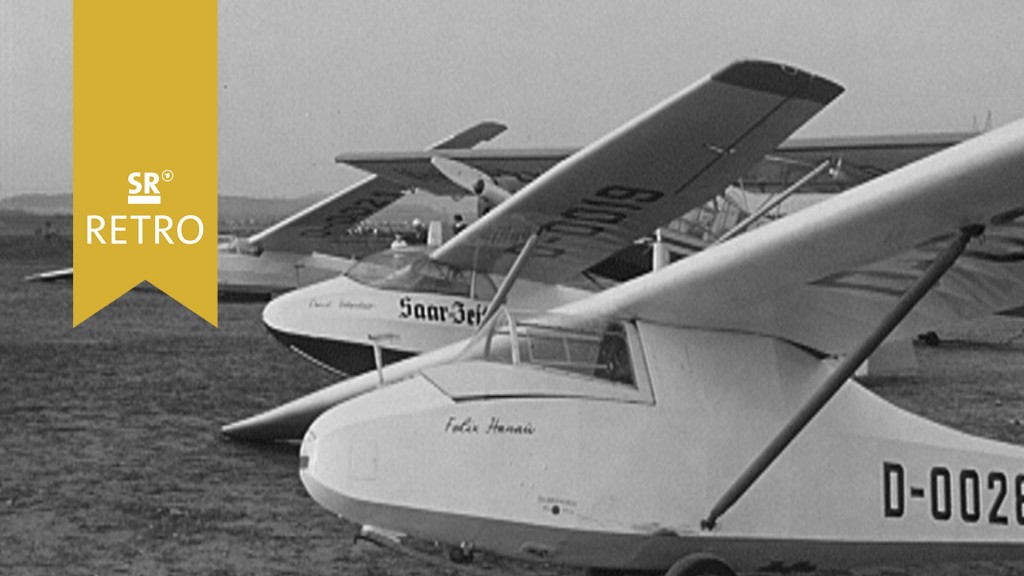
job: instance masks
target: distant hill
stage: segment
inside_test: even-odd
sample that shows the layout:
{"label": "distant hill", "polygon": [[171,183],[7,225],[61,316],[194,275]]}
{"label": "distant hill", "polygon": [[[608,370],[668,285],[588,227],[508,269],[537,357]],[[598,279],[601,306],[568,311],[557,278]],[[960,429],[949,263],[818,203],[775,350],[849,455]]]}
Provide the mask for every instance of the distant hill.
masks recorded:
{"label": "distant hill", "polygon": [[0,210],[9,211],[16,211],[42,215],[73,214],[72,194],[59,194],[55,195],[41,194],[23,194],[0,199]]}
{"label": "distant hill", "polygon": [[[246,233],[259,230],[309,206],[326,197],[327,192],[294,198],[259,198],[235,196],[221,196],[218,203],[220,232]],[[408,222],[416,218],[426,221],[436,220],[449,221],[455,213],[462,213],[471,221],[475,215],[475,203],[472,199],[455,201],[448,198],[439,198],[423,191],[405,197],[372,218],[371,222]],[[0,211],[21,213],[39,216],[70,216],[73,211],[72,194],[47,195],[43,194],[25,194],[0,199]]]}
{"label": "distant hill", "polygon": [[0,211],[0,237],[15,236],[25,236],[62,237],[71,238],[72,226],[71,213],[43,214],[33,213],[22,210],[10,210],[3,207]]}
{"label": "distant hill", "polygon": [[[279,218],[299,210],[323,198],[325,194],[318,195],[314,194],[297,198],[272,198],[268,199],[231,196],[219,197],[218,207],[220,214],[228,219],[261,221]],[[0,210],[9,211],[17,211],[42,215],[73,214],[73,196],[69,194],[48,195],[44,194],[25,194],[0,199]]]}

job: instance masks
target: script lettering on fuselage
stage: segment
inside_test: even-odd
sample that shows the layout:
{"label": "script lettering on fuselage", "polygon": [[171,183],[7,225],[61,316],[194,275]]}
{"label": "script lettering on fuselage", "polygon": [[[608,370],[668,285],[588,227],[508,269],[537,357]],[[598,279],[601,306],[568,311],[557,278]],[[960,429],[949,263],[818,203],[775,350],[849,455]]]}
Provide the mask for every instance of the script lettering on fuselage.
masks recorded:
{"label": "script lettering on fuselage", "polygon": [[316,309],[330,308],[345,309],[354,309],[366,311],[372,310],[375,306],[372,302],[360,301],[352,301],[341,298],[315,296],[308,301],[308,307]]}
{"label": "script lettering on fuselage", "polygon": [[421,321],[473,327],[478,325],[485,315],[487,310],[487,304],[455,300],[448,304],[439,304],[416,300],[409,296],[404,296],[399,301],[399,318]]}
{"label": "script lettering on fuselage", "polygon": [[454,417],[449,417],[445,424],[444,432],[450,434],[500,435],[533,435],[536,431],[531,422],[510,422],[504,421],[497,417],[491,417],[486,425],[481,425],[471,417],[460,418]]}
{"label": "script lettering on fuselage", "polygon": [[933,520],[942,523],[953,521],[968,525],[981,524],[1024,527],[1024,473],[1001,470],[983,470],[942,466],[932,466],[924,478],[912,478],[903,465],[897,462],[885,461],[882,465],[883,511],[884,518],[896,519],[903,518],[911,507],[924,506]]}
{"label": "script lettering on fuselage", "polygon": [[496,417],[491,417],[485,432],[486,434],[507,435],[531,435],[535,433],[535,429],[531,423],[507,423],[502,421]]}
{"label": "script lettering on fuselage", "polygon": [[453,434],[475,434],[479,433],[479,427],[474,420],[470,417],[462,419],[458,419],[454,417],[450,417],[445,425],[445,432]]}

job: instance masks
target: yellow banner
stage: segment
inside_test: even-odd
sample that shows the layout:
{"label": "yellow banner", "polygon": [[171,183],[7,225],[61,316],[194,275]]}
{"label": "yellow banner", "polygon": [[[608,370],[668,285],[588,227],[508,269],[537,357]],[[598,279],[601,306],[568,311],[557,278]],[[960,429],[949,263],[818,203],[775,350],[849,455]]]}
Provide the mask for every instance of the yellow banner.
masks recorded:
{"label": "yellow banner", "polygon": [[74,1],[74,131],[73,136],[74,256],[73,324],[77,325],[144,280],[149,282],[215,326],[217,319],[217,1],[123,0],[118,1],[78,0]]}

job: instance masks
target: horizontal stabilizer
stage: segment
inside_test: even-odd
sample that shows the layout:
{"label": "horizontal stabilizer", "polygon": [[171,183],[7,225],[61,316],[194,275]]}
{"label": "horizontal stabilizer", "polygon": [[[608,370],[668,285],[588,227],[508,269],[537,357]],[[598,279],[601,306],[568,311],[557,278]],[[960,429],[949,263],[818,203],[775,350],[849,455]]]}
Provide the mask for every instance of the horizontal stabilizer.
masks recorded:
{"label": "horizontal stabilizer", "polygon": [[484,142],[491,140],[505,131],[508,127],[501,123],[490,121],[485,121],[471,127],[435,144],[429,148],[433,150],[452,149],[467,149],[472,148]]}

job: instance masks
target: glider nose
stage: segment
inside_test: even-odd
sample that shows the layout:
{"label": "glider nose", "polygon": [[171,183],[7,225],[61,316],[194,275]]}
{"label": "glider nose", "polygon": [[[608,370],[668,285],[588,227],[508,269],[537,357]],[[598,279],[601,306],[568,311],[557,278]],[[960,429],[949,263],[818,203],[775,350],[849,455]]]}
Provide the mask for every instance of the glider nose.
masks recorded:
{"label": "glider nose", "polygon": [[299,454],[300,452],[299,468],[300,474],[303,474],[310,464],[316,453],[316,435],[311,431],[307,431],[301,444]]}
{"label": "glider nose", "polygon": [[[352,509],[362,495],[360,489],[372,489],[377,477],[377,439],[374,434],[367,434],[367,428],[376,428],[381,413],[386,411],[386,406],[372,398],[378,394],[371,394],[364,397],[356,398],[332,408],[316,419],[306,431],[300,449],[300,478],[307,491],[316,502],[331,512],[353,520],[360,516]],[[390,390],[377,390],[392,398],[396,395]]]}
{"label": "glider nose", "polygon": [[[308,494],[322,507],[334,513],[339,514],[346,508],[349,500],[345,495],[346,491],[344,487],[338,487],[336,483],[331,481],[332,475],[330,458],[326,450],[321,451],[318,433],[311,428],[306,432],[300,448],[299,469],[300,478]],[[347,450],[345,446],[334,446],[338,449]],[[334,454],[335,459],[340,459],[338,454]]]}
{"label": "glider nose", "polygon": [[[382,312],[380,303],[371,291],[364,290],[343,275],[333,279],[289,292],[269,302],[263,310],[263,322],[267,329],[279,342],[307,359],[341,375],[356,375],[375,370],[377,366],[371,334],[382,330],[381,325],[387,323],[388,317]],[[388,364],[412,356],[411,352],[382,347],[382,362]]]}
{"label": "glider nose", "polygon": [[434,409],[449,407],[454,403],[421,375],[338,404],[318,417],[308,428],[300,448],[300,477],[308,493],[321,506],[352,521],[397,528],[381,521],[380,514],[387,509],[387,503],[396,493],[407,492],[417,476],[423,474],[422,463],[392,456],[392,448],[408,444],[410,439],[422,433],[421,420]]}
{"label": "glider nose", "polygon": [[263,310],[263,323],[266,328],[280,343],[311,361],[343,375],[359,374],[374,369],[375,365],[372,347],[354,341],[355,334],[347,334],[345,311],[334,305],[344,293],[337,278],[289,292],[269,302]]}
{"label": "glider nose", "polygon": [[285,345],[290,347],[294,340],[309,335],[316,327],[306,309],[312,307],[319,297],[316,290],[310,290],[315,286],[294,290],[277,297],[269,302],[264,308],[262,316],[263,323],[271,334]]}
{"label": "glider nose", "polygon": [[349,435],[343,430],[336,430],[332,433],[322,436],[312,426],[305,434],[300,448],[299,471],[300,478],[307,492],[317,504],[333,513],[348,518],[353,500],[353,495],[346,468],[339,464],[350,459]]}

